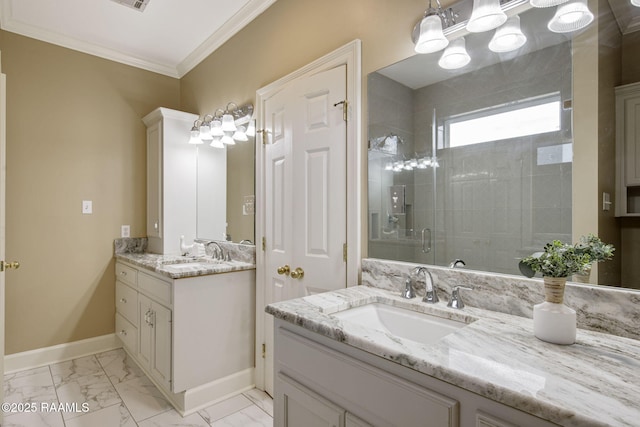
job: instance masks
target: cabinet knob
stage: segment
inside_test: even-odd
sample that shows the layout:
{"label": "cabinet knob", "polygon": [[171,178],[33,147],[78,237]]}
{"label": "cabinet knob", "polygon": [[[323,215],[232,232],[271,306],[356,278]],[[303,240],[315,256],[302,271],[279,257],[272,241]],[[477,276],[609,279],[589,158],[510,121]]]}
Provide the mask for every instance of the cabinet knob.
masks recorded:
{"label": "cabinet knob", "polygon": [[127,302],[126,298],[121,298],[120,301],[121,302],[126,304]]}
{"label": "cabinet knob", "polygon": [[122,276],[127,276],[127,272],[125,271],[121,271],[120,274]]}
{"label": "cabinet knob", "polygon": [[124,329],[120,331],[120,334],[124,336],[128,335],[127,334],[126,329],[125,331]]}

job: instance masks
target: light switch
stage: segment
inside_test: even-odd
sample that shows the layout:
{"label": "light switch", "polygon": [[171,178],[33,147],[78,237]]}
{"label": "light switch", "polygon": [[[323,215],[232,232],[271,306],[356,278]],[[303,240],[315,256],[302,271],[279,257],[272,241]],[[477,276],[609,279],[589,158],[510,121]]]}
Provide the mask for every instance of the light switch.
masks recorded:
{"label": "light switch", "polygon": [[82,203],[82,213],[85,214],[92,214],[92,201],[90,200],[83,200]]}

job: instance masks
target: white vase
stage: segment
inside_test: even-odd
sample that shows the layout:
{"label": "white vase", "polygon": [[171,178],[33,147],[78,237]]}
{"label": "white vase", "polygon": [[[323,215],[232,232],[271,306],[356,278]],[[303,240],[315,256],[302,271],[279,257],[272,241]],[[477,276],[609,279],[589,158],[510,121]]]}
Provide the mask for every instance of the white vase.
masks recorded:
{"label": "white vase", "polygon": [[575,343],[576,335],[576,311],[563,304],[564,289],[566,282],[566,278],[562,278],[544,277],[545,293],[545,302],[535,305],[533,313],[534,327],[534,335],[539,339],[551,343],[569,345]]}

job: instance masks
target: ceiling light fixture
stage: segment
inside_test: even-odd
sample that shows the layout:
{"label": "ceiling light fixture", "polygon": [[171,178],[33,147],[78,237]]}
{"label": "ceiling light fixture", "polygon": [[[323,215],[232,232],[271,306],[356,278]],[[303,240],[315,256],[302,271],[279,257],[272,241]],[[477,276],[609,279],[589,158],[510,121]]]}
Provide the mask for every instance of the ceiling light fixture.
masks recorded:
{"label": "ceiling light fixture", "polygon": [[557,7],[556,15],[548,22],[548,29],[553,32],[558,33],[564,33],[576,31],[584,28],[590,24],[594,19],[594,16],[589,9],[587,4],[587,0],[572,0]]}
{"label": "ceiling light fixture", "polygon": [[507,16],[500,6],[500,0],[473,0],[473,10],[470,19],[466,26],[467,31],[476,33],[488,31],[497,28],[506,22]]}
{"label": "ceiling light fixture", "polygon": [[521,30],[520,21],[520,17],[516,15],[510,18],[500,27],[496,31],[488,46],[491,51],[498,53],[509,52],[520,48],[526,43],[527,39]]}

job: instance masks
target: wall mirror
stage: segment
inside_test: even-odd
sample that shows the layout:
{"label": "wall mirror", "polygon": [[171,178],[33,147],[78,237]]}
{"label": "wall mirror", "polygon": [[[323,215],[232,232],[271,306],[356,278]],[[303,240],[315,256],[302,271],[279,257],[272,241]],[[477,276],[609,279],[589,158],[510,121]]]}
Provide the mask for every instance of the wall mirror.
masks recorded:
{"label": "wall mirror", "polygon": [[254,243],[254,207],[251,197],[254,193],[254,170],[253,163],[247,167],[246,156],[254,156],[254,147],[255,135],[248,135],[248,141],[238,141],[233,145],[229,145],[224,148],[215,148],[205,144],[197,146],[197,215],[196,222],[197,238],[205,240],[226,240],[228,234],[234,243]]}
{"label": "wall mirror", "polygon": [[[527,43],[515,51],[495,54],[488,46],[495,32],[448,34],[451,41],[463,34],[470,62],[460,69],[445,69],[439,64],[444,52],[416,55],[368,75],[368,253],[370,257],[448,266],[456,259],[463,259],[468,269],[519,275],[518,260],[542,248],[546,242],[556,239],[572,242],[572,184],[581,178],[574,175],[573,130],[572,33],[557,34],[547,30],[547,24],[554,15],[556,8],[530,8],[527,3],[517,14]],[[621,248],[617,248],[616,256],[621,256]]]}

